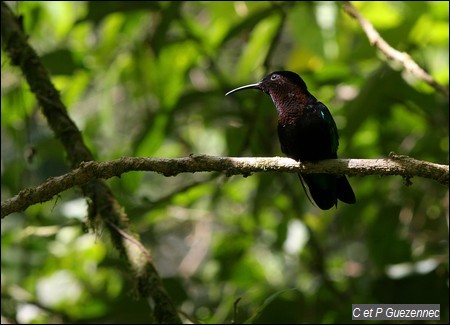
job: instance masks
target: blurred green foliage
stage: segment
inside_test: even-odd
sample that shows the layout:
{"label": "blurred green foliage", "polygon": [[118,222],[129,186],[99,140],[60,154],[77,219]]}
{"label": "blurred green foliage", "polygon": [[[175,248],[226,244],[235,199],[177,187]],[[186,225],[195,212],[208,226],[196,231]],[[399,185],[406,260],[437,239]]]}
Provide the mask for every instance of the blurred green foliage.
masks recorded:
{"label": "blurred green foliage", "polygon": [[[225,98],[223,93],[237,86],[258,81],[267,73],[278,69],[293,70],[304,78],[312,93],[330,108],[340,131],[340,158],[384,158],[391,152],[448,165],[448,98],[388,61],[370,44],[356,21],[348,17],[337,2],[126,2],[15,2],[12,10],[23,16],[24,30],[45,64],[68,109],[98,161],[105,161],[124,156],[179,157],[195,153],[228,156],[282,156],[276,133],[276,113],[269,97],[255,90]],[[348,323],[351,319],[351,303],[441,303],[441,322],[448,324],[448,188],[432,180],[414,178],[410,187],[399,177],[351,177],[358,204],[341,206],[324,212],[309,204],[296,177],[290,174],[257,174],[247,178],[214,174],[183,174],[170,178],[155,174],[134,172],[107,181],[130,217],[131,224],[151,252],[171,297],[182,312],[203,323],[231,322],[234,302],[240,297],[236,322],[252,321],[258,323]],[[30,207],[25,212],[13,214],[2,221],[2,316],[23,323],[91,322],[104,323],[151,323],[148,302],[133,299],[132,275],[112,247],[103,231],[96,235],[84,232],[86,204],[78,189],[73,189],[48,202]],[[64,151],[49,129],[31,92],[17,69],[11,67],[2,51],[2,107],[1,114],[2,200],[68,170]],[[394,48],[407,52],[441,84],[448,85],[449,55],[448,30],[448,2],[359,2],[354,4]]]}

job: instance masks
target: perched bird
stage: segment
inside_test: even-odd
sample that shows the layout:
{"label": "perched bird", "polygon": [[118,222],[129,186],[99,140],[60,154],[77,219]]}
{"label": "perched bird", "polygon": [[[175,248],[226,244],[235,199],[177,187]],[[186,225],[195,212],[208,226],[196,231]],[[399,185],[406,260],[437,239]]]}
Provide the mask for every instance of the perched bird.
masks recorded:
{"label": "perched bird", "polygon": [[[258,89],[271,96],[278,112],[278,134],[282,152],[296,161],[306,161],[313,162],[325,159],[336,159],[339,142],[336,124],[328,108],[311,94],[302,78],[294,72],[288,71],[278,71],[270,74],[257,83],[243,86],[230,91],[226,95],[245,89]],[[302,177],[307,185],[312,198],[319,208],[327,210],[336,205],[338,199],[346,203],[352,204],[356,202],[354,193],[346,177],[329,174],[298,174],[303,185]]]}

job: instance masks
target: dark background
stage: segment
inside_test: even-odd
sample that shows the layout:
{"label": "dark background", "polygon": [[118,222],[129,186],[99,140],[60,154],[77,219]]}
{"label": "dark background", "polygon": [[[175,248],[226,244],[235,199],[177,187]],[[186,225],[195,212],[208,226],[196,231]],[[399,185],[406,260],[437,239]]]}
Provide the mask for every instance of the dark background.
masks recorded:
{"label": "dark background", "polygon": [[[238,86],[259,81],[266,73],[280,69],[296,71],[303,77],[312,93],[329,107],[340,132],[340,158],[382,158],[392,151],[426,161],[448,164],[448,98],[384,58],[380,52],[371,47],[359,24],[342,10],[338,2],[21,2],[10,4],[15,13],[23,16],[24,30],[52,76],[52,80],[97,161],[108,161],[122,156],[181,157],[194,153],[224,156],[282,156],[276,133],[276,112],[269,97],[255,90],[224,97],[226,92]],[[253,316],[256,323],[343,323],[351,321],[351,305],[357,303],[440,303],[442,324],[448,321],[448,188],[432,180],[413,177],[411,187],[399,176],[384,177],[372,176],[349,178],[359,201],[354,205],[339,204],[338,208],[323,212],[309,203],[295,175],[261,173],[248,177],[201,173],[165,177],[154,173],[132,172],[107,181],[130,217],[130,224],[150,251],[167,289],[178,308],[193,319],[205,323],[231,322],[234,303],[239,296],[236,321],[241,323]],[[132,275],[103,232],[95,234],[85,232],[86,204],[79,189],[71,189],[50,202],[35,205],[2,221],[2,316],[23,323],[63,322],[151,323],[151,311],[147,302],[135,298]],[[63,148],[50,131],[27,84],[2,51],[2,108],[1,113],[2,201],[22,190],[69,171]],[[406,52],[442,84],[448,85],[448,2],[360,2],[355,5],[393,47]],[[261,306],[267,306],[261,314],[256,313]]]}

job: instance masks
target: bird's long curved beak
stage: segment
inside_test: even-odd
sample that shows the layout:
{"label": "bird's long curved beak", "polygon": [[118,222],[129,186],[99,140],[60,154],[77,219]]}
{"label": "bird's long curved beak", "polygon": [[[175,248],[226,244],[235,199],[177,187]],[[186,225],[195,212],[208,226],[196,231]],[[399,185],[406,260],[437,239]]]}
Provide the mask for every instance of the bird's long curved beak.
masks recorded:
{"label": "bird's long curved beak", "polygon": [[230,94],[241,90],[250,89],[261,89],[259,83],[254,83],[256,84],[251,84],[239,87],[232,90],[226,93],[225,96],[229,95]]}

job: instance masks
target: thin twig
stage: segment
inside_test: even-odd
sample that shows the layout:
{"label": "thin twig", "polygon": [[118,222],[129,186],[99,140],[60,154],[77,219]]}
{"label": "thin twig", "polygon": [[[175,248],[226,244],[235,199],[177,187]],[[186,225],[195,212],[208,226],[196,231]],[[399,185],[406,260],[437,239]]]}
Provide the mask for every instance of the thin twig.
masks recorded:
{"label": "thin twig", "polygon": [[130,242],[136,246],[147,259],[148,263],[152,263],[152,258],[149,251],[147,249],[140,241],[129,234],[124,230],[118,227],[114,224],[108,220],[105,222],[122,236],[122,237]]}
{"label": "thin twig", "polygon": [[424,81],[447,97],[449,97],[449,90],[438,82],[418,65],[406,52],[401,52],[395,49],[391,46],[383,39],[370,22],[365,19],[349,1],[342,1],[344,10],[352,17],[356,19],[364,31],[371,45],[376,47],[388,58],[400,63],[406,70],[418,78]]}
{"label": "thin twig", "polygon": [[231,324],[237,324],[237,313],[238,305],[242,298],[243,297],[238,297],[233,304],[233,318],[231,322]]}

